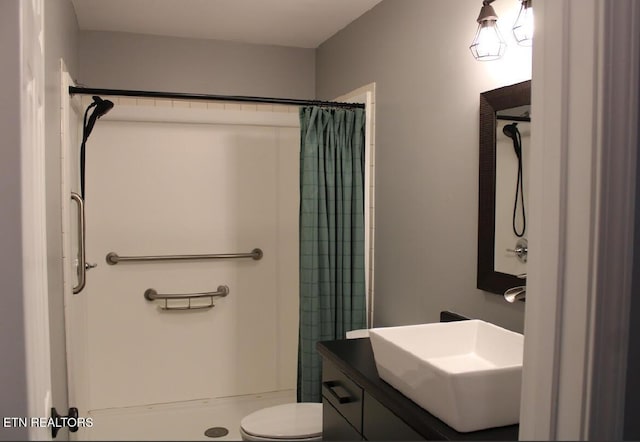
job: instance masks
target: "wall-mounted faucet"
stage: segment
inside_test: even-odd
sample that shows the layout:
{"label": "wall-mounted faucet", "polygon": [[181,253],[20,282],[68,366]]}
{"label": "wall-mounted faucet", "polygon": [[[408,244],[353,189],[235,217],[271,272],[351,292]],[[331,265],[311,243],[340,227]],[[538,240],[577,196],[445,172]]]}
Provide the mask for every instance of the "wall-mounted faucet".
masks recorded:
{"label": "wall-mounted faucet", "polygon": [[524,300],[526,296],[526,286],[519,286],[507,290],[504,294],[504,297],[507,302],[513,303],[517,300]]}
{"label": "wall-mounted faucet", "polygon": [[[525,300],[526,296],[526,286],[518,286],[509,289],[504,292],[504,297],[507,302],[513,303],[517,300]],[[521,279],[526,279],[527,275],[528,274],[524,273],[516,276]]]}

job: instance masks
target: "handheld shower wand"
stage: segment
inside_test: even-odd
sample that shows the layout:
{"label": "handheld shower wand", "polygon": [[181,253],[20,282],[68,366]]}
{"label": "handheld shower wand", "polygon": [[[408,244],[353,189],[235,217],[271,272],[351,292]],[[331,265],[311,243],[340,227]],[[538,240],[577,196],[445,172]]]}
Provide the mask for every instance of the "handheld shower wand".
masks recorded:
{"label": "handheld shower wand", "polygon": [[[80,152],[80,165],[81,195],[84,200],[85,193],[85,157],[86,143],[91,133],[98,118],[100,118],[110,111],[114,105],[113,101],[103,99],[97,96],[93,96],[94,102],[89,105],[86,110],[84,115],[83,130],[83,137]],[[88,120],[87,119],[89,112],[93,108],[94,110]]]}

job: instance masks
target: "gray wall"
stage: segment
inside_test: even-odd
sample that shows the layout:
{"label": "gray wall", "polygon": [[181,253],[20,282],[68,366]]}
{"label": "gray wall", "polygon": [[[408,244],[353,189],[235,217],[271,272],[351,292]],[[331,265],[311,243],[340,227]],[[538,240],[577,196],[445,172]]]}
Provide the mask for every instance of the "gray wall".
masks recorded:
{"label": "gray wall", "polygon": [[503,60],[492,62],[476,62],[468,49],[474,35],[481,2],[473,0],[440,1],[408,0],[386,0],[317,48],[316,62],[317,98],[330,99],[371,82],[376,82],[375,301],[374,326],[384,326],[439,321],[439,311],[449,309],[471,317],[484,319],[520,332],[524,324],[524,303],[507,304],[501,296],[476,290],[478,183],[478,121],[480,92],[531,79],[531,50],[517,47],[510,33],[511,21],[510,14],[517,13],[518,2],[495,3],[504,35],[510,45]]}
{"label": "gray wall", "polygon": [[[640,322],[636,319],[640,317],[640,136],[639,138],[636,174],[635,222],[634,255],[632,279],[632,292],[630,310],[627,371],[626,383],[625,414],[624,440],[640,440],[640,405],[640,377],[637,373],[640,373]],[[640,109],[638,109],[639,124],[640,128]]]}
{"label": "gray wall", "polygon": [[153,36],[125,33],[101,32],[84,32],[80,33],[80,82],[89,87],[194,93],[280,97],[291,98],[315,98],[315,53],[313,49],[303,49],[196,39]]}
{"label": "gray wall", "polygon": [[[60,182],[61,178],[60,145],[61,130],[60,123],[60,103],[61,99],[60,88],[60,58],[64,59],[66,65],[73,78],[78,69],[78,27],[74,9],[70,0],[48,0],[44,2],[45,38],[45,99],[46,117],[45,121],[46,179],[48,278],[52,384],[52,396],[53,404],[61,414],[65,414],[68,407],[65,341],[61,226],[61,193]],[[59,433],[58,439],[66,438],[66,430]]]}
{"label": "gray wall", "polygon": [[[20,157],[21,148],[20,139],[20,93],[21,87],[19,41],[19,8],[17,0],[1,0],[0,5],[0,69],[0,94],[2,101],[0,108],[0,134],[2,134],[0,154],[0,242],[2,249],[0,256],[0,276],[2,301],[0,311],[0,352],[2,359],[0,366],[0,417],[24,417],[28,415],[27,400],[25,340],[22,293],[21,192]],[[28,435],[26,428],[1,428],[0,439],[5,440],[25,439]]]}

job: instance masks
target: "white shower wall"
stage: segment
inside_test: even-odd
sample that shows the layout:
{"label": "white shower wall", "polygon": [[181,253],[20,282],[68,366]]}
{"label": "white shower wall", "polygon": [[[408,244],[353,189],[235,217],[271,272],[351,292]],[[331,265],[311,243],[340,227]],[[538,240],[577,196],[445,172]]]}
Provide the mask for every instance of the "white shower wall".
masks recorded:
{"label": "white shower wall", "polygon": [[[216,104],[122,99],[108,115],[99,120],[87,145],[86,187],[87,261],[99,264],[88,272],[86,290],[72,298],[84,297],[73,317],[85,317],[76,323],[76,332],[85,333],[73,349],[71,369],[84,374],[88,410],[95,410],[262,393],[295,389],[298,323],[298,261],[299,129],[297,109],[273,109]],[[186,293],[213,291],[220,285],[229,285],[230,295],[217,299],[211,310],[167,312],[142,297],[145,290],[152,287],[160,293]],[[244,253],[258,247],[265,251],[262,260],[234,260],[105,264],[105,256],[110,252],[126,255]]]}

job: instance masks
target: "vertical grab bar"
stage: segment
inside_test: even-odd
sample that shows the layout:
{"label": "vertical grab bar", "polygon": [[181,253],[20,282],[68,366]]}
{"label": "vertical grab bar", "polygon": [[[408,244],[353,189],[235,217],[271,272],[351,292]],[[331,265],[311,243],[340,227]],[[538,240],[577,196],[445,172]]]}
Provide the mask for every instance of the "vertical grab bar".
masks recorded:
{"label": "vertical grab bar", "polygon": [[78,285],[73,288],[73,294],[76,294],[82,291],[86,283],[86,269],[85,246],[85,224],[84,203],[82,198],[78,193],[72,192],[71,195],[71,199],[77,203],[78,207],[78,263],[77,267]]}

